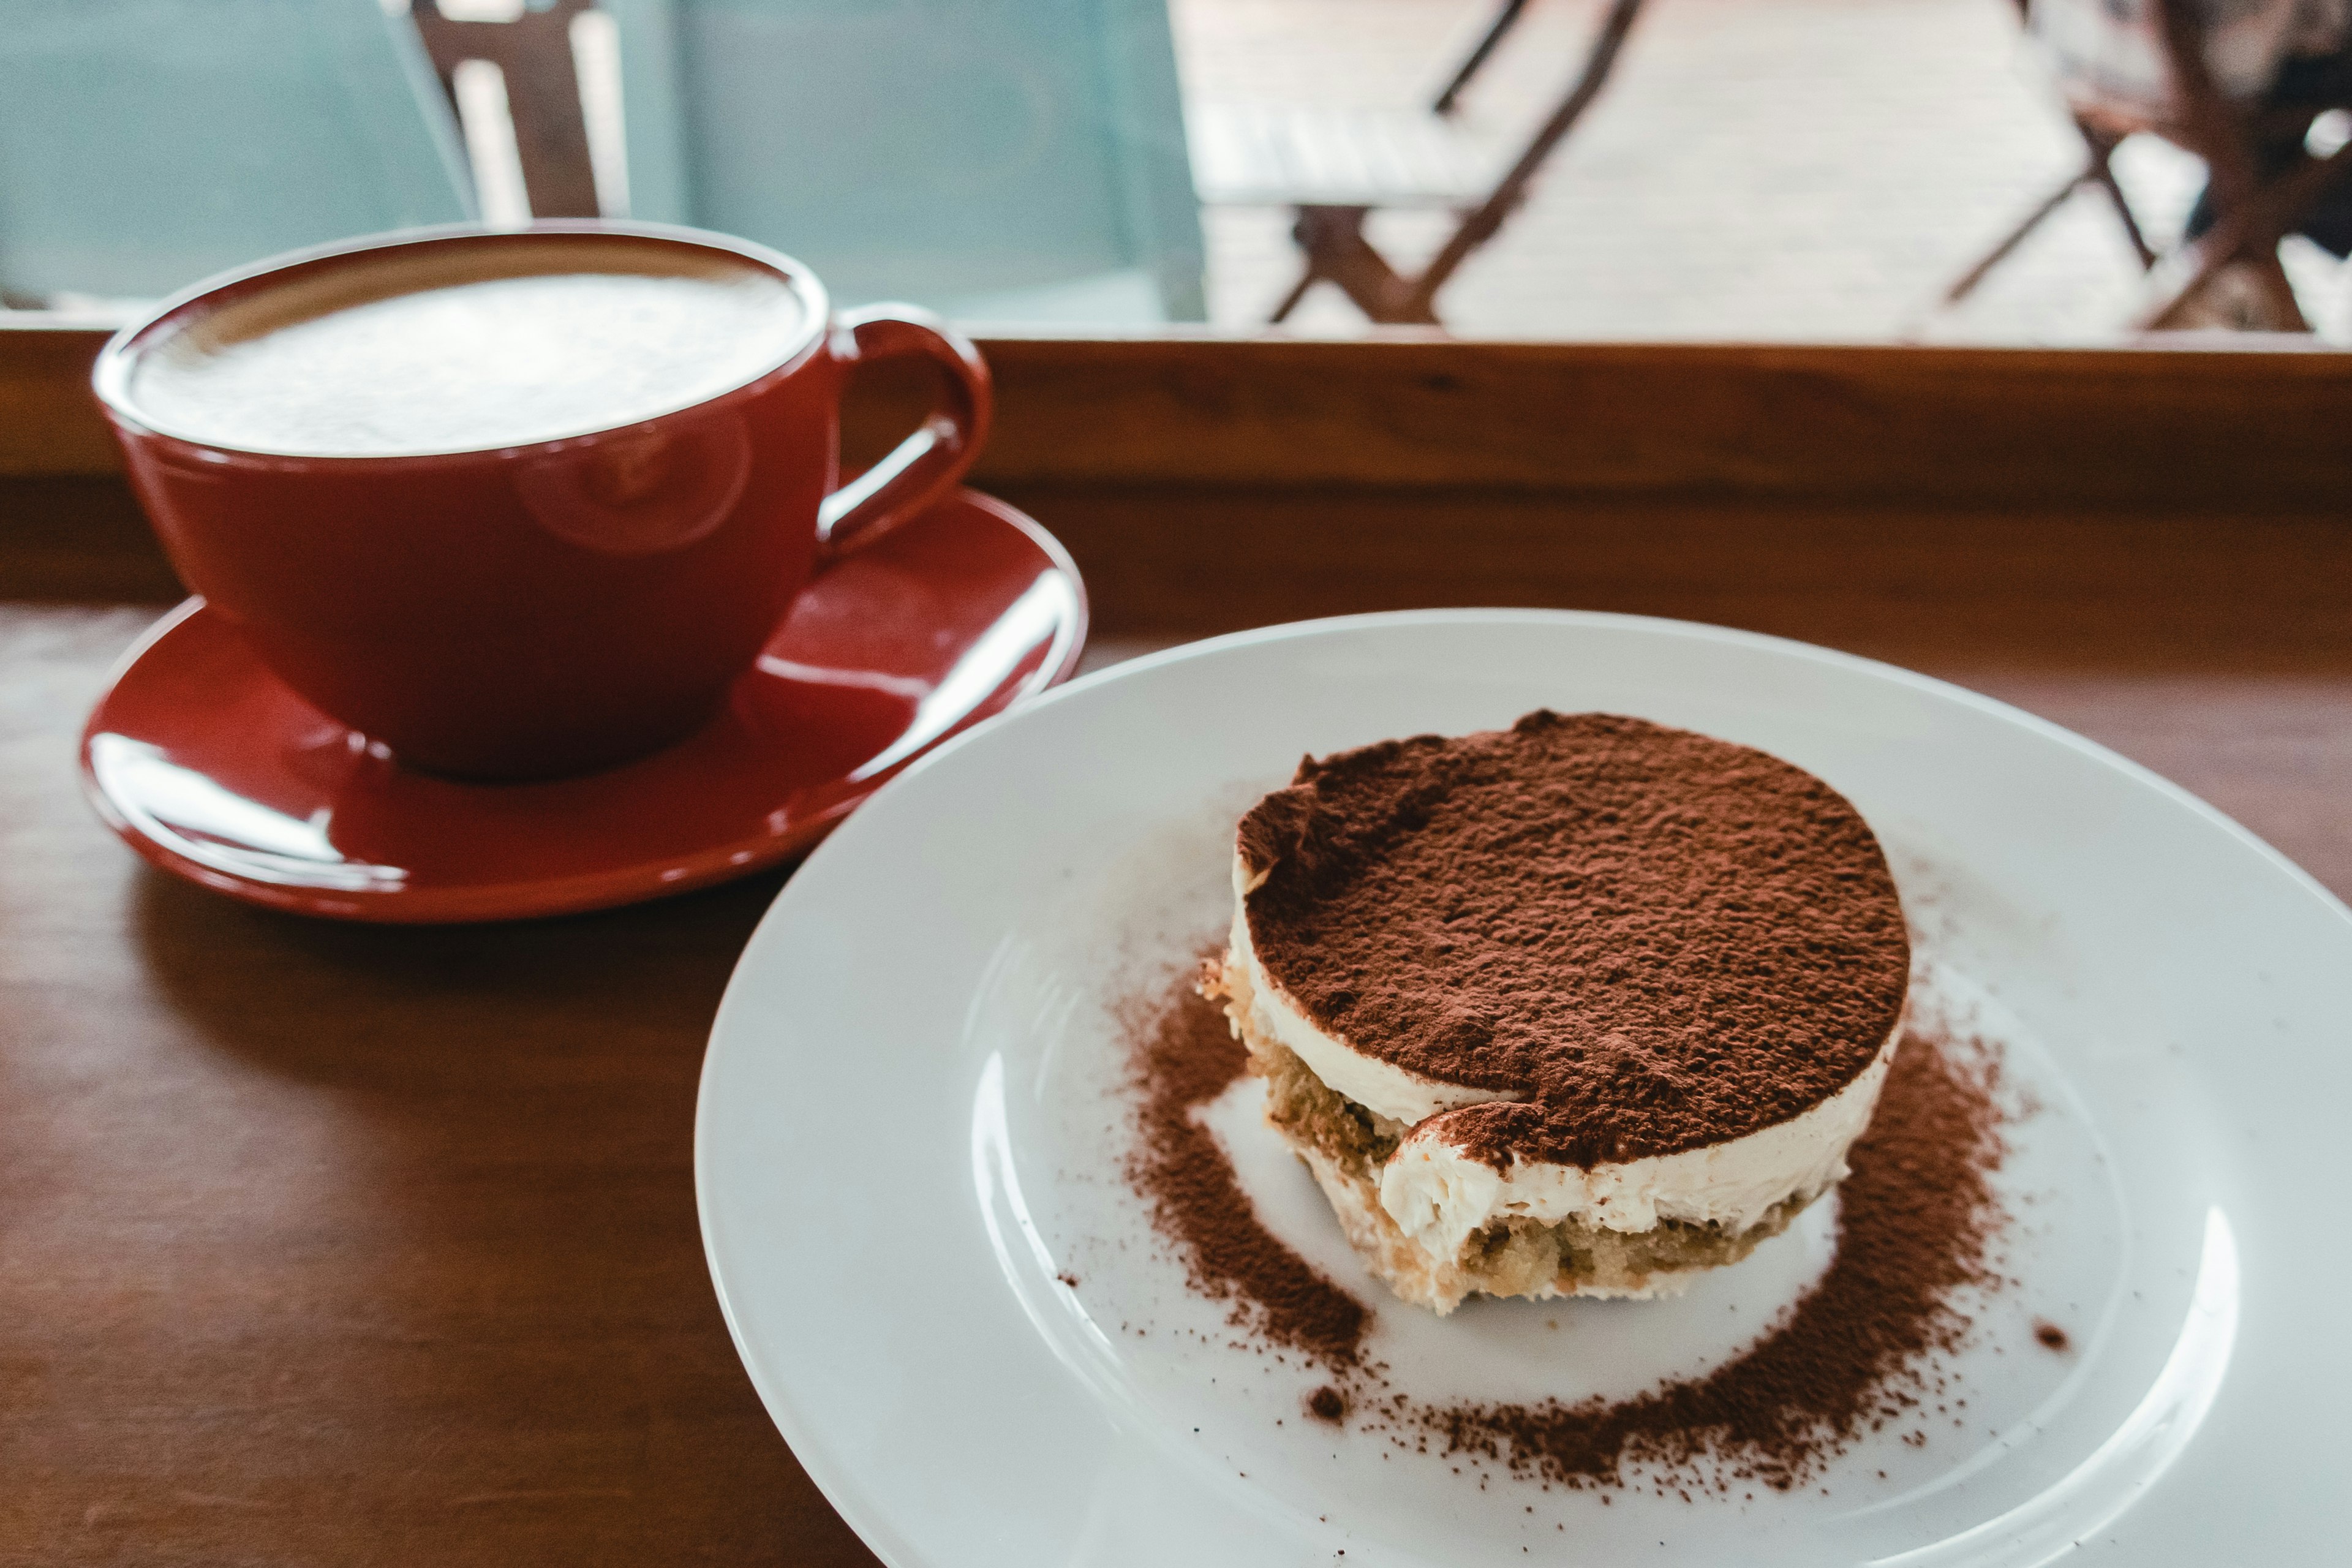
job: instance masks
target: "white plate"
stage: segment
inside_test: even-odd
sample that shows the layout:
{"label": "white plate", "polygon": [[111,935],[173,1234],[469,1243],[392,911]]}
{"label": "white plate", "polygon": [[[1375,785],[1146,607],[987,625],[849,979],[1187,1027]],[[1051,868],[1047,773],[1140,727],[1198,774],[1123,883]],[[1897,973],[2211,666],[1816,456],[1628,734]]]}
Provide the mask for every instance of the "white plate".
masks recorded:
{"label": "white plate", "polygon": [[[2352,1094],[2352,914],[2303,873],[2207,805],[2097,746],[1983,698],[1893,668],[1788,642],[1686,624],[1594,615],[1475,611],[1367,617],[1255,632],[1175,650],[1084,679],[944,749],[877,795],[798,871],[751,942],[718,1016],[701,1088],[696,1169],[708,1254],[735,1342],[768,1408],[818,1486],[886,1562],[929,1565],[1593,1563],[2040,1563],[2081,1542],[2137,1564],[2333,1560],[2352,1536],[2343,1120]],[[1981,1301],[1954,1396],[1920,1448],[1884,1433],[1835,1462],[1812,1490],[1748,1499],[1546,1490],[1299,1419],[1312,1370],[1230,1345],[1223,1307],[1193,1298],[1118,1173],[1126,1137],[1117,1003],[1224,923],[1232,819],[1299,758],[1395,735],[1496,727],[1534,707],[1623,711],[1760,746],[1818,773],[1854,801],[1885,839],[1924,942],[1931,992],[2006,1040],[2011,1082],[2042,1108],[2014,1127],[2000,1184],[2016,1215],[2000,1244],[2013,1284]],[[1414,1393],[1517,1396],[1628,1392],[1723,1361],[1802,1288],[1827,1253],[1823,1215],[1675,1303],[1474,1303],[1444,1323],[1387,1300],[1350,1257],[1311,1185],[1254,1117],[1245,1088],[1212,1116],[1267,1223],[1379,1310],[1371,1351]],[[2034,1344],[2037,1317],[2070,1331],[2068,1354]]]}

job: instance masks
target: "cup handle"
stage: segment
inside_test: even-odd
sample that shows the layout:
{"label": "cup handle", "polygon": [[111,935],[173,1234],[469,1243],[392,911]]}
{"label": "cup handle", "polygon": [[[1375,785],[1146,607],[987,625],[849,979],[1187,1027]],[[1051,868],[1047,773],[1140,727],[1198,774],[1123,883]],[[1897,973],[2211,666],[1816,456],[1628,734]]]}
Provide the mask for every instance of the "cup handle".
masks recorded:
{"label": "cup handle", "polygon": [[924,423],[882,460],[823,500],[817,519],[819,557],[835,558],[861,547],[933,504],[962,478],[985,439],[992,418],[992,389],[989,371],[973,344],[934,313],[910,304],[878,304],[837,317],[831,334],[830,352],[844,367],[900,356],[929,358],[947,374],[945,393]]}

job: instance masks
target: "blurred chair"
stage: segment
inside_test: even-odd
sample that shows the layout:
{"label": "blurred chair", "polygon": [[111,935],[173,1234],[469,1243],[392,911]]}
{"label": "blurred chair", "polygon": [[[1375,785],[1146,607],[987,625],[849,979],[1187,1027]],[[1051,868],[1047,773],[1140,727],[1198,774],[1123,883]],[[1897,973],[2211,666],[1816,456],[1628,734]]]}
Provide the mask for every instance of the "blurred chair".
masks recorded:
{"label": "blurred chair", "polygon": [[902,297],[969,319],[1151,322],[1204,318],[1202,246],[1164,0],[603,0],[618,22],[631,210],[639,218],[685,222],[743,236],[808,260],[844,303]]}
{"label": "blurred chair", "polygon": [[[1463,263],[1499,231],[1538,172],[1602,89],[1641,6],[1641,0],[1612,0],[1579,72],[1549,115],[1523,143],[1506,148],[1465,131],[1450,118],[1463,92],[1521,16],[1526,0],[1507,0],[1427,111],[1233,103],[1195,105],[1192,117],[1193,159],[1202,200],[1211,205],[1279,206],[1295,210],[1294,234],[1304,258],[1303,274],[1269,319],[1281,323],[1318,280],[1335,283],[1373,322],[1438,325],[1434,298]],[[1371,245],[1364,227],[1374,210],[1410,208],[1451,210],[1461,216],[1447,242],[1417,275],[1402,274]]]}
{"label": "blurred chair", "polygon": [[0,288],[10,303],[35,307],[62,295],[145,299],[167,294],[210,273],[289,248],[388,228],[469,218],[475,208],[456,128],[415,34],[378,0],[0,0]]}
{"label": "blurred chair", "polygon": [[590,0],[414,0],[409,9],[464,132],[486,223],[503,227],[536,217],[627,216],[628,208],[617,121],[619,83],[612,20]]}
{"label": "blurred chair", "polygon": [[[1945,304],[1958,305],[2076,191],[2090,184],[2104,191],[2154,282],[2136,326],[2147,331],[2223,321],[2262,330],[2309,330],[2276,249],[2286,234],[2308,228],[2340,257],[2352,241],[2315,221],[2352,169],[2352,142],[2316,155],[2305,150],[2315,121],[2332,110],[2352,108],[2352,6],[2344,0],[2018,0],[2031,27],[2053,61],[2071,114],[2088,149],[2088,160],[1946,290]],[[2111,156],[2123,139],[2143,132],[2161,136],[2203,160],[2210,173],[2207,189],[2178,249],[2160,256],[2147,239],[2111,170]]]}

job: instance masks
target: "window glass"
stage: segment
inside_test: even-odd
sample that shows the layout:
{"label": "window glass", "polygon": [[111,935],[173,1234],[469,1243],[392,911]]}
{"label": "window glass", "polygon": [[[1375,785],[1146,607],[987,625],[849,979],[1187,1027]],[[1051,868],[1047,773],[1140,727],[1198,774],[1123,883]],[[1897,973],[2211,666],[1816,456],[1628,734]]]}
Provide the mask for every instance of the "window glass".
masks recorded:
{"label": "window glass", "polygon": [[124,310],[220,269],[294,247],[410,225],[602,215],[714,227],[777,247],[813,264],[841,302],[908,299],[978,324],[1078,331],[1265,328],[1338,336],[1411,325],[1485,338],[2111,342],[2149,327],[2310,331],[2322,342],[2352,337],[2352,191],[2334,192],[2327,163],[2352,137],[2352,0],[2208,0],[2186,6],[2193,36],[2168,34],[2143,0],[0,0],[0,303],[15,310]]}

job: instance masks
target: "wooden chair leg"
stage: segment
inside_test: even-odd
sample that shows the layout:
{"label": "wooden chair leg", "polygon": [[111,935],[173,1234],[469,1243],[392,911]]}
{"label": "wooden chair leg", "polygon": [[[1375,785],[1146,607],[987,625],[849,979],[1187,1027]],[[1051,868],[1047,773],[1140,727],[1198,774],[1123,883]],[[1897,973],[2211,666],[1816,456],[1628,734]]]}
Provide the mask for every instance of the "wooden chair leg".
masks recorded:
{"label": "wooden chair leg", "polygon": [[530,211],[533,216],[598,216],[600,210],[569,29],[575,16],[591,7],[591,0],[559,0],[530,11],[513,22],[449,21],[430,0],[406,8],[444,85],[454,100],[453,74],[463,60],[482,59],[498,66],[503,75]]}
{"label": "wooden chair leg", "polygon": [[2251,278],[2263,299],[2267,330],[2303,332],[2312,330],[2284,268],[2274,242],[2267,254],[2252,261]]}
{"label": "wooden chair leg", "polygon": [[2095,163],[2062,183],[1948,289],[1943,299],[1946,306],[1958,306],[2041,225],[2055,213],[2084,183],[2096,179]]}
{"label": "wooden chair leg", "polygon": [[1507,216],[1518,206],[1530,182],[1559,143],[1563,141],[1603,88],[1644,0],[1612,0],[1590,46],[1577,81],[1483,204],[1465,216],[1453,235],[1412,284],[1409,295],[1400,301],[1394,321],[1435,323],[1434,298],[1467,258],[1497,233]]}
{"label": "wooden chair leg", "polygon": [[2253,290],[2255,296],[2243,318],[2226,322],[2231,330],[2307,331],[2310,328],[2275,251],[2275,239],[2269,254],[2214,254],[2202,258],[2189,269],[2186,280],[2164,291],[2134,325],[2141,331],[2167,331],[2215,324],[2209,315],[2200,321],[2197,307],[2212,290],[2222,286],[2231,268],[2241,268],[2236,277]]}
{"label": "wooden chair leg", "polygon": [[[1441,325],[1433,300],[1461,264],[1499,230],[1545,159],[1571,129],[1602,88],[1643,0],[1610,0],[1610,7],[1594,37],[1576,82],[1490,194],[1479,205],[1462,215],[1454,232],[1418,277],[1403,278],[1372,247],[1363,232],[1369,206],[1304,205],[1297,208],[1294,233],[1307,258],[1307,273],[1271,319],[1283,321],[1315,280],[1325,278],[1339,285],[1372,321],[1383,324]],[[1482,44],[1441,99],[1441,112],[1476,68],[1495,41],[1515,23],[1523,5],[1507,2]]]}
{"label": "wooden chair leg", "polygon": [[1413,283],[1400,275],[1373,247],[1363,231],[1370,209],[1362,206],[1309,206],[1298,207],[1294,234],[1307,259],[1307,273],[1273,320],[1283,320],[1315,279],[1328,279],[1339,286],[1369,319],[1380,324],[1439,324],[1428,302],[1416,298]]}
{"label": "wooden chair leg", "polygon": [[[2176,328],[2186,319],[2194,298],[2209,287],[2224,268],[2238,261],[2252,263],[2256,283],[2273,307],[2282,289],[2288,303],[2294,299],[2277,258],[2277,246],[2302,216],[2337,181],[2352,173],[2352,142],[2324,159],[2305,159],[2290,172],[2255,188],[2244,198],[2223,209],[2211,228],[2200,239],[2179,249],[2162,270],[2175,281],[2161,287],[2136,325],[2143,331]],[[2304,320],[2298,307],[2280,318],[2299,321]]]}
{"label": "wooden chair leg", "polygon": [[2189,0],[2150,0],[2158,26],[2158,41],[2173,83],[2178,125],[2168,133],[2205,162],[2217,221],[2200,239],[2180,247],[2164,271],[2184,280],[2161,289],[2137,325],[2145,331],[2185,325],[2194,303],[2229,268],[2244,263],[2258,295],[2257,313],[2280,330],[2309,330],[2277,258],[2277,246],[2296,219],[2334,177],[2337,159],[2305,160],[2299,168],[2265,182],[2258,167],[2252,134],[2242,112],[2225,98],[2214,79],[2205,54],[2208,23]]}
{"label": "wooden chair leg", "polygon": [[2157,264],[2158,253],[2148,242],[2114,173],[2111,159],[2119,143],[2118,140],[2092,132],[2093,159],[2090,178],[2103,190],[2115,212],[2145,271]]}
{"label": "wooden chair leg", "polygon": [[1525,8],[1527,0],[1504,0],[1500,9],[1480,39],[1434,100],[1432,110],[1440,116],[1451,114],[1457,105],[1460,97],[1505,37],[1517,23]]}
{"label": "wooden chair leg", "polygon": [[1298,280],[1284,298],[1268,319],[1270,324],[1279,324],[1285,321],[1295,310],[1313,285],[1320,277],[1311,260],[1303,268]]}
{"label": "wooden chair leg", "polygon": [[2112,158],[2121,140],[2077,118],[2075,123],[2088,152],[2084,167],[2050,195],[1947,289],[1943,302],[1946,307],[1956,306],[1974,291],[1992,270],[2011,255],[2025,238],[2086,184],[2100,187],[2116,214],[2144,270],[2154,266],[2158,258],[2140,226],[2113,172]]}

